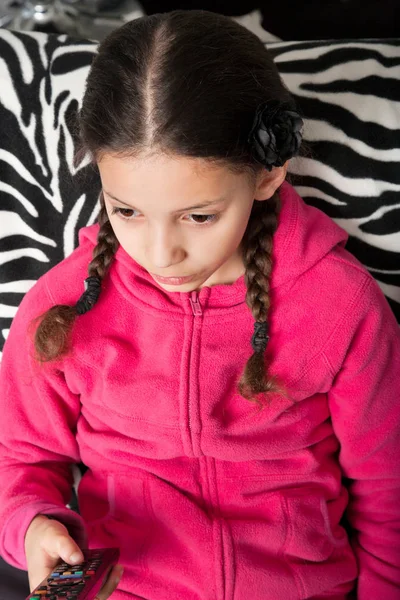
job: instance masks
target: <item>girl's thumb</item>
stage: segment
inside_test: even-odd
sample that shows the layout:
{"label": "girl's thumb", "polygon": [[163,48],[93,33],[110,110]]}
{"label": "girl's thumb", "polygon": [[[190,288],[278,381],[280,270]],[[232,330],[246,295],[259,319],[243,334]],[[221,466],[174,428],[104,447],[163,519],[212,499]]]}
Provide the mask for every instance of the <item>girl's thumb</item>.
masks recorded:
{"label": "girl's thumb", "polygon": [[84,560],[83,554],[76,542],[65,532],[53,532],[53,535],[50,537],[45,545],[48,552],[52,557],[56,558],[60,557],[61,559],[69,564],[78,564]]}
{"label": "girl's thumb", "polygon": [[70,536],[64,536],[59,539],[58,553],[62,560],[72,565],[74,564],[78,564],[84,560],[84,557],[82,552],[78,546]]}

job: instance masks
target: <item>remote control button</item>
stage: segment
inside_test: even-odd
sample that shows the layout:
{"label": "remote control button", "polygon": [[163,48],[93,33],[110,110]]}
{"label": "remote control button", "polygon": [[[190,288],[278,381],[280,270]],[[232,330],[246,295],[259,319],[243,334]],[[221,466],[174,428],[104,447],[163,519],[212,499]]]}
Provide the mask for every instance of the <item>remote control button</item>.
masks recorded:
{"label": "remote control button", "polygon": [[58,589],[63,589],[69,586],[75,586],[83,582],[83,581],[82,577],[75,578],[69,577],[65,579],[61,578],[59,578],[55,581],[49,583],[49,586],[50,584],[52,591],[56,586],[57,588]]}

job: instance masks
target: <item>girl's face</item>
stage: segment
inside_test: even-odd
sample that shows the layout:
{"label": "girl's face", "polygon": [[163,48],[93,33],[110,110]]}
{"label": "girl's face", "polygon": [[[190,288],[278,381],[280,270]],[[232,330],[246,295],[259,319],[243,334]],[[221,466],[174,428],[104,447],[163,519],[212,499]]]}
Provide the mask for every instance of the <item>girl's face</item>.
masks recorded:
{"label": "girl's face", "polygon": [[254,200],[264,200],[270,197],[285,178],[286,166],[268,171],[264,168],[256,184],[251,184],[247,176],[234,174],[225,168],[212,166],[204,160],[160,155],[142,158],[122,158],[106,153],[98,162],[107,213],[116,236],[123,249],[154,278],[158,285],[167,291],[189,292],[207,286],[232,283],[245,272],[241,255],[240,244],[249,219]]}

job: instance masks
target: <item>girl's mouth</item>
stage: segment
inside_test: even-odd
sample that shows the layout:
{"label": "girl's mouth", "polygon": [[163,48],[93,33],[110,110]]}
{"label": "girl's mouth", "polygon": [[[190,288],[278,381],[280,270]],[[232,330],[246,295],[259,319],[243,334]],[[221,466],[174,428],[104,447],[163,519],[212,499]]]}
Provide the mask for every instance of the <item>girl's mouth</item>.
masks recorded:
{"label": "girl's mouth", "polygon": [[194,276],[180,277],[163,277],[153,274],[152,275],[155,280],[166,285],[183,285],[183,284],[191,282],[194,278]]}

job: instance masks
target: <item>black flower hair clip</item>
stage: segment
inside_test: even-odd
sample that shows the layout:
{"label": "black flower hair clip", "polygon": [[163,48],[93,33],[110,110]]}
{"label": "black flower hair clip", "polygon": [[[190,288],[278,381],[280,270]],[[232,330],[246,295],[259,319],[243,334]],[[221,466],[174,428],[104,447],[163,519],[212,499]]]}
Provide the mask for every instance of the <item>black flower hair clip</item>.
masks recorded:
{"label": "black flower hair clip", "polygon": [[283,166],[288,159],[298,154],[299,149],[301,145],[303,121],[298,113],[287,104],[274,100],[261,103],[257,108],[252,128],[248,137],[248,141],[251,147],[254,158],[266,167],[270,172],[273,166]]}

